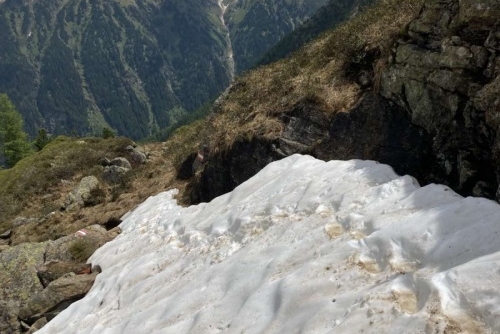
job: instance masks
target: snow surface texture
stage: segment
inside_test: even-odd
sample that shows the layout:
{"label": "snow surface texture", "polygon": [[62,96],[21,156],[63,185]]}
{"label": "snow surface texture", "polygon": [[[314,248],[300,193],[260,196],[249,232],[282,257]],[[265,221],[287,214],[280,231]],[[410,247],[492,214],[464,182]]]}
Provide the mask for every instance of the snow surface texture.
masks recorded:
{"label": "snow surface texture", "polygon": [[370,161],[320,161],[307,156],[296,155],[269,165],[257,175],[234,190],[206,204],[182,208],[172,198],[177,192],[169,191],[151,198],[126,216],[122,224],[123,233],[97,251],[90,260],[104,269],[85,298],[73,304],[38,333],[339,333],[500,333],[500,205],[486,199],[461,197],[445,186],[431,185],[421,188],[411,176],[397,176],[390,167]]}

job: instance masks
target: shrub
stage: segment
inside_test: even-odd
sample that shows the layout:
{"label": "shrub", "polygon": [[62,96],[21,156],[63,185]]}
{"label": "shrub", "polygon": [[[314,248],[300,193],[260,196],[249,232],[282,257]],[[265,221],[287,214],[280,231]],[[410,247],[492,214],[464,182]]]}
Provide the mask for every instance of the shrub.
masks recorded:
{"label": "shrub", "polygon": [[85,239],[81,239],[74,241],[69,247],[69,251],[72,257],[75,261],[82,262],[86,262],[87,260],[93,253],[96,249],[95,245],[89,240]]}
{"label": "shrub", "polygon": [[107,127],[103,127],[102,132],[102,138],[105,139],[113,138],[115,137],[115,133],[109,128]]}

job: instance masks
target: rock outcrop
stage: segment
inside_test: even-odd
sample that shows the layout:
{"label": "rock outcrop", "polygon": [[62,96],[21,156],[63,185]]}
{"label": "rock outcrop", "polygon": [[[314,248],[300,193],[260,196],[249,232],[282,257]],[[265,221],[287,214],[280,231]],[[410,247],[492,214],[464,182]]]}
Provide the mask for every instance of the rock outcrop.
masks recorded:
{"label": "rock outcrop", "polygon": [[[381,52],[368,52],[370,66],[362,69],[371,83],[357,81],[364,93],[356,106],[347,112],[337,113],[323,110],[312,101],[303,101],[280,117],[284,129],[279,137],[271,140],[258,137],[235,142],[229,150],[212,155],[202,171],[192,178],[190,198],[192,202],[208,201],[232,189],[252,176],[270,162],[295,153],[307,153],[324,160],[339,159],[372,159],[391,165],[398,173],[414,175],[423,184],[434,182],[446,184],[461,194],[500,199],[500,192],[496,195],[500,178],[500,28],[500,3],[496,0],[428,0],[417,19],[411,22],[406,33],[395,43],[390,58],[381,60]],[[188,160],[180,171],[182,179],[188,176]],[[350,73],[353,78],[359,78],[360,73]]]}
{"label": "rock outcrop", "polygon": [[424,129],[431,140],[432,157],[436,164],[434,174],[429,175],[425,181],[436,181],[447,184],[462,194],[494,197],[500,176],[498,166],[499,158],[497,133],[500,128],[495,119],[500,115],[499,82],[500,66],[499,50],[496,40],[500,32],[498,21],[500,17],[500,2],[493,0],[448,1],[428,1],[419,17],[410,24],[407,36],[396,44],[393,56],[387,70],[383,72],[381,82],[381,94],[404,108],[409,114],[413,123]]}

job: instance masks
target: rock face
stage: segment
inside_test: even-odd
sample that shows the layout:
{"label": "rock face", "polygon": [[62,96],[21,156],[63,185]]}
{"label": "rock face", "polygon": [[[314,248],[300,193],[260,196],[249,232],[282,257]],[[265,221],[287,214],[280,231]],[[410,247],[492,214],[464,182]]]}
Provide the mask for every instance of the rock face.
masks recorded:
{"label": "rock face", "polygon": [[500,17],[500,2],[493,0],[449,1],[428,1],[419,18],[410,24],[407,37],[396,44],[390,67],[382,74],[381,85],[381,94],[407,110],[413,123],[423,128],[431,139],[432,156],[437,165],[434,174],[428,176],[426,181],[437,181],[446,183],[459,192],[466,195],[472,194],[489,197],[495,196],[500,171],[497,167],[499,157],[497,133],[499,129],[496,119],[500,113],[499,84],[500,65],[499,49],[495,41],[500,31],[495,25]]}
{"label": "rock face", "polygon": [[347,113],[338,113],[332,118],[328,127],[328,135],[313,151],[315,156],[325,160],[373,159],[393,167],[398,174],[409,174],[420,179],[425,178],[431,171],[433,167],[430,155],[430,141],[422,129],[411,122],[404,110],[393,103],[375,94],[370,93],[365,95],[355,107]]}
{"label": "rock face", "polygon": [[[207,201],[232,189],[252,176],[269,162],[296,153],[307,153],[324,160],[339,159],[373,159],[391,165],[397,173],[415,175],[422,184],[434,182],[446,184],[461,194],[500,199],[500,190],[496,196],[500,177],[500,108],[500,3],[496,0],[428,0],[417,19],[410,23],[406,34],[395,43],[392,54],[381,71],[375,94],[366,83],[359,83],[366,93],[352,110],[327,117],[329,113],[316,107],[313,101],[303,101],[281,117],[284,129],[279,138],[268,140],[256,137],[248,141],[236,142],[230,150],[212,156],[202,171],[191,182],[191,202]],[[354,73],[352,77],[359,77],[360,73]]]}
{"label": "rock face", "polygon": [[192,202],[208,201],[231,190],[251,177],[271,162],[296,153],[312,155],[323,160],[374,159],[393,166],[398,173],[410,173],[417,176],[426,174],[432,167],[429,163],[429,143],[425,131],[412,123],[403,109],[376,94],[369,93],[348,113],[338,113],[330,119],[310,101],[301,102],[292,110],[281,117],[284,128],[281,136],[274,140],[255,139],[251,141],[240,141],[235,143],[230,151],[212,157],[201,174],[193,181],[191,195]]}

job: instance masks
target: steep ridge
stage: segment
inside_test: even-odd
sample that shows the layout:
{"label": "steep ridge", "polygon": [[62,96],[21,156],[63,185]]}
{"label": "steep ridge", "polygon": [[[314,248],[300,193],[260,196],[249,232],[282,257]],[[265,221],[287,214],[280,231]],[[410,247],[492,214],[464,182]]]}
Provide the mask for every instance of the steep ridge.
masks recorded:
{"label": "steep ridge", "polygon": [[[499,70],[498,61],[498,22],[500,6],[496,1],[436,1],[428,0],[420,13],[420,4],[401,1],[380,3],[303,49],[288,60],[275,63],[243,78],[220,99],[208,124],[211,134],[205,140],[212,148],[211,159],[192,181],[191,202],[207,201],[230,190],[253,175],[268,163],[294,153],[307,153],[322,159],[371,159],[390,164],[400,174],[412,174],[424,184],[437,182],[449,185],[461,194],[496,198],[499,178],[498,105]],[[238,127],[221,128],[223,123],[237,122]],[[256,78],[269,78],[258,83]],[[380,22],[386,22],[383,31]]]}

